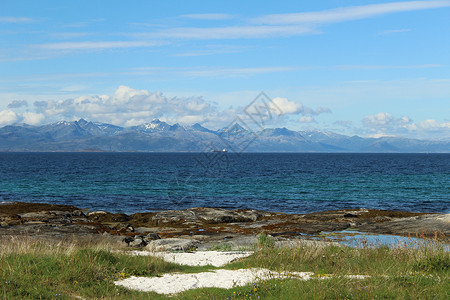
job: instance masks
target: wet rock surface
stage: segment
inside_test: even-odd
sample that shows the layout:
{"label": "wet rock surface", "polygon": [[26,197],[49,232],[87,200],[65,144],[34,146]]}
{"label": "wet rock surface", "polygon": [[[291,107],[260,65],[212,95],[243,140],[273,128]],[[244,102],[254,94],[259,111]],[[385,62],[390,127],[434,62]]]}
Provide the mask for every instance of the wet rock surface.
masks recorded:
{"label": "wet rock surface", "polygon": [[330,232],[348,229],[371,233],[409,236],[438,237],[445,242],[450,242],[450,215],[361,209],[352,210],[327,211],[308,214],[287,214],[243,209],[235,210],[228,210],[217,208],[197,208],[141,213],[130,215],[100,211],[89,212],[73,206],[27,203],[0,204],[0,236],[15,236],[22,235],[57,239],[69,237],[116,237],[131,247],[159,247],[172,238],[182,239],[193,242],[188,246],[172,246],[184,250],[188,247],[202,248],[227,247],[236,248],[247,246],[255,241],[258,234],[263,233],[273,236],[278,242],[297,238],[308,239],[316,237],[323,232]]}

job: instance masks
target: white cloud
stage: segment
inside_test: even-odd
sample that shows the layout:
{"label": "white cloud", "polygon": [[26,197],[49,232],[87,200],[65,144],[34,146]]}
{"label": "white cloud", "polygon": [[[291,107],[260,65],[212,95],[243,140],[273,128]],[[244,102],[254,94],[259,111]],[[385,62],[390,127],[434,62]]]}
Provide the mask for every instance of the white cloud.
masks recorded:
{"label": "white cloud", "polygon": [[299,118],[298,121],[298,122],[303,123],[315,123],[315,121],[313,117],[311,116],[303,116]]}
{"label": "white cloud", "polygon": [[367,137],[374,138],[390,137],[395,137],[395,135],[383,133],[373,133],[375,134],[371,134],[367,135]]}
{"label": "white cloud", "polygon": [[234,15],[221,13],[207,13],[205,14],[189,14],[181,15],[181,17],[192,19],[203,20],[222,20],[231,19],[235,17]]}
{"label": "white cloud", "polygon": [[335,121],[333,124],[338,126],[341,127],[348,129],[352,128],[353,126],[353,122],[350,120],[337,120],[339,121]]}
{"label": "white cloud", "polygon": [[418,122],[413,129],[429,131],[433,131],[437,130],[446,129],[450,130],[450,122],[445,122],[439,123],[438,121],[431,119],[420,122]]}
{"label": "white cloud", "polygon": [[163,74],[167,76],[175,76],[173,75],[189,77],[235,77],[250,76],[260,74],[297,71],[303,67],[283,66],[272,66],[266,67],[262,67],[243,67],[239,68],[231,67],[208,67],[186,68],[172,68],[150,67],[145,67],[133,68],[128,74],[143,76],[144,75],[156,75],[160,76]]}
{"label": "white cloud", "polygon": [[414,122],[408,116],[396,117],[389,113],[381,112],[380,113],[364,117],[363,121],[363,125],[368,136],[374,137],[391,136],[402,136],[416,138],[431,139],[450,139],[450,122],[440,122],[434,119],[430,119],[419,122]]}
{"label": "white cloud", "polygon": [[200,49],[181,53],[174,55],[177,56],[181,57],[200,56],[222,54],[236,53],[244,51],[249,49],[251,47],[247,46],[246,46],[224,45],[202,45]]}
{"label": "white cloud", "polygon": [[296,67],[273,66],[275,67],[260,67],[238,68],[206,68],[187,70],[180,70],[179,73],[183,75],[190,76],[201,77],[222,76],[231,77],[252,75],[259,74],[271,73],[282,72],[287,72],[296,70]]}
{"label": "white cloud", "polygon": [[389,113],[383,112],[377,113],[379,114],[365,116],[362,121],[364,127],[363,131],[365,131],[368,135],[373,137],[376,136],[389,136],[396,135],[401,136],[408,135],[413,125],[412,120],[405,116],[400,117],[396,117]]}
{"label": "white cloud", "polygon": [[[266,15],[258,18],[225,26],[209,27],[170,27],[162,26],[144,32],[124,33],[117,33],[121,35],[127,35],[131,40],[107,41],[90,40],[86,41],[71,41],[52,43],[33,44],[28,50],[34,51],[38,49],[43,50],[36,53],[28,53],[19,57],[2,58],[0,61],[8,61],[46,59],[55,55],[61,55],[71,51],[90,50],[97,50],[139,48],[146,48],[160,46],[168,44],[175,40],[207,40],[230,39],[254,39],[277,38],[305,35],[318,34],[322,33],[317,26],[321,24],[349,21],[396,13],[446,7],[450,7],[450,1],[408,1],[404,2],[397,2],[357,6],[344,7],[321,11]],[[187,14],[180,17],[199,20],[226,20],[234,18],[234,15],[219,13],[207,13],[203,14]],[[235,50],[205,50],[189,52],[179,55],[192,56],[207,55],[221,53],[235,52]],[[34,21],[25,17],[0,17],[0,22],[13,23],[24,23]],[[64,38],[78,38],[87,34],[92,35],[92,33],[75,32],[73,33],[63,32],[55,35]],[[83,27],[96,22],[101,22],[105,19],[97,19],[76,23],[69,26]],[[384,34],[405,31],[409,29],[386,30]]]}
{"label": "white cloud", "polygon": [[0,111],[0,125],[4,126],[6,125],[10,125],[16,122],[17,122],[18,118],[17,114],[14,112],[10,110],[2,110],[4,111]]}
{"label": "white cloud", "polygon": [[[403,12],[446,7],[450,7],[450,1],[409,1],[357,6],[344,7],[321,11],[266,15],[250,20],[241,25],[214,27],[168,27],[142,32],[125,34],[133,38],[128,41],[73,41],[37,44],[32,47],[49,51],[56,50],[74,51],[79,50],[97,50],[131,48],[145,48],[159,46],[169,43],[173,39],[178,40],[182,39],[193,40],[276,38],[303,35],[318,34],[323,33],[316,28],[321,24],[340,22],[362,19],[389,14]],[[203,14],[187,14],[180,17],[199,20],[225,20],[234,18],[234,15],[219,13],[207,13]],[[32,21],[28,18],[0,17],[0,22],[18,23]],[[194,56],[221,53],[217,50],[190,52],[183,55]],[[61,33],[62,37],[71,38],[75,38],[86,33]],[[103,21],[103,19],[82,22],[71,25],[82,26],[95,22]],[[407,29],[386,30],[384,34],[407,31]]]}
{"label": "white cloud", "polygon": [[438,64],[422,64],[420,65],[340,65],[335,67],[339,70],[374,70],[395,69],[426,69],[431,68],[442,67],[442,65]]}
{"label": "white cloud", "polygon": [[191,124],[200,123],[204,121],[203,117],[198,115],[188,115],[180,118],[179,121],[180,123]]}
{"label": "white cloud", "polygon": [[31,125],[36,125],[41,123],[45,118],[46,117],[42,114],[40,113],[26,112],[22,114],[23,119],[23,123],[25,123]]}
{"label": "white cloud", "polygon": [[400,118],[397,118],[390,114],[391,113],[380,112],[380,113],[373,115],[369,115],[363,118],[363,124],[368,127],[375,128],[386,128],[390,126],[403,126],[411,122],[409,118],[404,116]]}
{"label": "white cloud", "polygon": [[410,132],[412,137],[418,137],[423,139],[438,140],[450,140],[450,122],[446,121],[447,122],[440,122],[436,120],[432,119],[428,119],[420,122],[410,124],[408,127],[409,132]]}
{"label": "white cloud", "polygon": [[313,109],[306,107],[304,109],[304,114],[315,115],[319,115],[325,113],[331,113],[331,110],[329,108],[325,107],[320,107],[316,109]]}
{"label": "white cloud", "polygon": [[401,12],[420,10],[444,7],[450,7],[450,1],[408,1],[406,2],[396,2],[388,3],[346,7],[326,10],[317,12],[310,12],[266,15],[252,20],[256,23],[269,24],[309,24],[332,23],[348,21],[369,18],[389,14]]}
{"label": "white cloud", "polygon": [[93,120],[128,126],[148,122],[155,118],[165,118],[173,120],[175,122],[188,122],[194,120],[199,122],[211,119],[218,111],[216,106],[200,97],[167,97],[160,92],[151,92],[147,90],[134,89],[126,86],[119,86],[115,92],[110,96],[106,95],[94,96],[83,96],[72,99],[45,101],[34,102],[34,106],[37,113],[42,114],[55,121],[64,118],[70,120],[81,117]]}
{"label": "white cloud", "polygon": [[93,34],[94,33],[82,32],[55,32],[57,33],[52,33],[51,36],[52,36],[59,39],[63,39],[78,38],[85,37]]}
{"label": "white cloud", "polygon": [[137,41],[106,41],[94,42],[88,41],[90,42],[61,42],[57,43],[37,44],[33,47],[49,50],[100,50],[104,49],[125,48],[129,48],[152,47],[157,46],[162,44],[159,42]]}
{"label": "white cloud", "polygon": [[[115,92],[113,96],[109,100],[113,104],[125,104],[134,102],[144,98],[153,102],[160,102],[164,101],[160,99],[160,93],[152,94],[146,90],[138,90],[125,86],[120,86]],[[104,98],[101,100],[105,100],[108,98]]]}
{"label": "white cloud", "polygon": [[17,108],[26,107],[28,106],[28,102],[25,100],[15,100],[10,103],[9,103],[7,107],[10,108]]}
{"label": "white cloud", "polygon": [[[220,129],[227,125],[238,116],[247,121],[251,121],[246,113],[245,106],[251,102],[246,103],[238,102],[235,107],[231,106],[225,109],[220,108],[217,103],[207,101],[202,96],[190,97],[167,96],[160,92],[154,92],[144,89],[136,89],[126,86],[120,86],[110,95],[82,96],[70,99],[61,99],[45,101],[35,101],[32,108],[32,112],[20,113],[10,110],[8,114],[4,113],[3,123],[10,124],[21,121],[32,125],[37,124],[54,122],[64,120],[70,121],[82,118],[89,120],[109,123],[121,126],[131,126],[145,123],[157,118],[172,123],[178,123],[187,124],[200,123],[211,129]],[[327,110],[322,108],[315,110],[304,106],[300,103],[278,97],[268,101],[267,105],[272,107],[274,112],[268,125],[277,127],[303,115],[315,115]],[[20,107],[16,109],[24,109]]]}
{"label": "white cloud", "polygon": [[212,27],[181,27],[165,29],[154,32],[133,34],[135,36],[141,38],[151,38],[174,39],[229,39],[252,38],[268,38],[284,36],[289,36],[311,34],[316,34],[320,32],[307,26],[301,26],[297,25],[291,26],[263,26],[265,25],[251,26],[245,26]]}
{"label": "white cloud", "polygon": [[106,20],[102,18],[98,18],[96,19],[91,19],[77,22],[64,25],[64,27],[71,28],[77,28],[86,27],[96,23],[104,22]]}
{"label": "white cloud", "polygon": [[126,127],[137,126],[142,124],[143,123],[139,120],[137,120],[133,118],[134,119],[127,120],[123,125]]}
{"label": "white cloud", "polygon": [[378,33],[380,35],[388,35],[398,33],[408,32],[412,30],[408,29],[392,29],[390,30],[385,30]]}
{"label": "white cloud", "polygon": [[26,17],[0,17],[0,23],[29,23],[33,22],[33,19]]}
{"label": "white cloud", "polygon": [[270,104],[272,110],[277,111],[281,111],[283,115],[284,114],[295,114],[299,113],[303,111],[303,107],[301,103],[297,103],[292,101],[290,101],[286,98],[282,98],[278,97],[274,98]]}

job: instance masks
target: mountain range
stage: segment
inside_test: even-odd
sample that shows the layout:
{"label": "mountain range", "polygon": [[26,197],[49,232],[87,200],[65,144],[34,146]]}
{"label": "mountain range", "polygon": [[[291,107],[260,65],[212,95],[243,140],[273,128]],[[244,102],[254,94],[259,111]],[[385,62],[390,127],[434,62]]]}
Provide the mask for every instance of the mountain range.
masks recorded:
{"label": "mountain range", "polygon": [[365,138],[357,136],[349,136],[331,132],[313,131],[293,131],[286,128],[275,128],[265,129],[257,132],[251,131],[236,123],[220,130],[214,131],[197,124],[186,126],[175,124],[171,125],[157,119],[141,125],[129,127],[124,127],[98,122],[91,122],[81,119],[77,121],[68,122],[64,121],[46,125],[34,126],[25,124],[11,125],[0,128],[0,152],[72,152],[87,151],[126,152],[213,152],[225,149],[229,152],[349,152],[376,153],[450,153],[450,141],[430,141],[395,137]]}

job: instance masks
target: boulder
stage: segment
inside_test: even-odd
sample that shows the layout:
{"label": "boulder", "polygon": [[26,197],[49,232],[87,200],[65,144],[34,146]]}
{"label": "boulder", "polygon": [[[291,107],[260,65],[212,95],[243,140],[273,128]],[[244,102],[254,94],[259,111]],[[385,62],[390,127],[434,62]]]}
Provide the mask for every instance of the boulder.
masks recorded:
{"label": "boulder", "polygon": [[93,212],[88,212],[87,215],[89,217],[98,215],[102,215],[109,214],[105,211],[91,211]]}
{"label": "boulder", "polygon": [[175,225],[184,225],[182,226],[209,224],[234,223],[243,222],[254,222],[262,217],[262,213],[254,210],[228,210],[217,208],[192,208],[190,209],[180,210],[164,211],[156,213],[152,218],[152,223],[155,225],[162,225],[166,224]]}
{"label": "boulder", "polygon": [[171,238],[164,239],[159,239],[151,241],[146,247],[147,250],[152,251],[189,251],[197,248],[199,244],[198,240],[191,239]]}
{"label": "boulder", "polygon": [[99,220],[102,215],[103,217],[107,215],[108,213],[104,211],[91,211],[93,212],[89,212],[85,215],[90,219],[91,219],[95,221]]}
{"label": "boulder", "polygon": [[17,225],[21,224],[21,219],[19,215],[6,215],[0,214],[0,227],[5,227]]}
{"label": "boulder", "polygon": [[134,241],[134,238],[132,237],[126,236],[128,237],[125,237],[122,241],[126,243],[127,245],[131,245],[129,244]]}
{"label": "boulder", "polygon": [[86,217],[85,213],[81,210],[75,210],[72,212],[72,216],[79,217]]}
{"label": "boulder", "polygon": [[155,228],[147,227],[136,227],[134,232],[141,234],[145,234],[153,231],[154,229]]}
{"label": "boulder", "polygon": [[128,244],[131,247],[143,247],[147,245],[147,244],[141,237],[137,237],[139,238],[136,238]]}
{"label": "boulder", "polygon": [[27,221],[48,221],[51,217],[50,213],[48,212],[43,211],[41,212],[32,212],[24,213],[19,215],[22,220]]}
{"label": "boulder", "polygon": [[134,229],[131,224],[127,223],[119,223],[112,226],[112,229],[123,232],[134,232]]}
{"label": "boulder", "polygon": [[71,213],[66,211],[43,211],[39,212],[30,212],[24,213],[19,215],[22,221],[28,223],[45,223],[49,222],[58,223],[71,223],[72,221],[71,217]]}
{"label": "boulder", "polygon": [[156,233],[149,233],[145,238],[144,236],[144,240],[147,244],[154,240],[158,240],[162,238]]}

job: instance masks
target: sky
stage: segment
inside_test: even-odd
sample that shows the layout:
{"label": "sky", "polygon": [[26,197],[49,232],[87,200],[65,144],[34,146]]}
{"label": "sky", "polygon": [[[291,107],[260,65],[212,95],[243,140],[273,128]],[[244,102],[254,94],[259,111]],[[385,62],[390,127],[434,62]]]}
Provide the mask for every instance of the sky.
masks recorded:
{"label": "sky", "polygon": [[450,140],[450,1],[354,1],[332,0],[310,1],[115,1],[60,1],[0,0],[0,126],[24,123],[34,125],[81,119],[110,123],[121,126],[132,126],[158,119],[171,123],[191,124],[198,123],[212,129],[223,128],[243,111],[263,91],[282,113],[266,126],[271,127],[286,127],[293,130],[320,130],[367,137],[396,136],[421,139]]}

